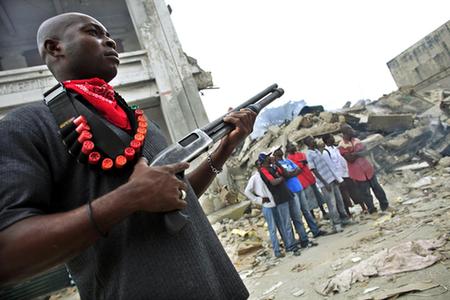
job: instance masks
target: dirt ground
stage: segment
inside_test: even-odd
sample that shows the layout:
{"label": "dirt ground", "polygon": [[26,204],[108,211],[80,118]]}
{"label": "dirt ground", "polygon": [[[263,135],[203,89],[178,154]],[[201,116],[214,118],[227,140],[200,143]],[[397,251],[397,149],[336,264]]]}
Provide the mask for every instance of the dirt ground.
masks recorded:
{"label": "dirt ground", "polygon": [[[450,232],[450,186],[448,176],[444,176],[444,181],[435,186],[433,191],[433,186],[423,186],[419,189],[405,189],[405,183],[398,177],[393,176],[385,179],[390,180],[384,186],[395,212],[384,215],[378,215],[368,218],[356,213],[355,220],[359,223],[346,227],[342,233],[320,237],[316,240],[319,246],[302,251],[301,255],[297,257],[290,255],[280,259],[273,259],[272,264],[277,264],[266,271],[260,272],[241,270],[240,273],[251,295],[250,299],[358,299],[366,288],[379,287],[373,293],[388,289],[396,288],[406,284],[418,282],[432,282],[441,286],[421,292],[405,294],[401,299],[419,299],[430,296],[434,299],[450,299],[450,292],[446,291],[450,284],[450,247],[450,243],[446,243],[439,251],[443,258],[433,266],[417,271],[402,273],[386,277],[373,277],[365,282],[356,282],[349,291],[324,297],[315,291],[316,284],[325,282],[342,271],[355,265],[351,258],[359,258],[363,260],[385,248],[389,248],[402,242],[436,238]],[[413,204],[401,204],[410,199]],[[410,198],[416,195],[420,198]]]}

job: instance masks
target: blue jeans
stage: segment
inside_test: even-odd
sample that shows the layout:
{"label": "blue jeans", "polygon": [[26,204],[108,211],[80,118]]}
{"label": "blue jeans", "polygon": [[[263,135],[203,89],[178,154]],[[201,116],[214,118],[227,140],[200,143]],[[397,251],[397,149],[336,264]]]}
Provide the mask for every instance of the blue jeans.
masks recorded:
{"label": "blue jeans", "polygon": [[303,190],[298,193],[300,200],[300,207],[303,215],[310,229],[314,236],[316,236],[319,232],[320,231],[318,226],[310,212],[307,208],[308,208],[306,201],[308,201],[306,199],[304,190]]}
{"label": "blue jeans", "polygon": [[293,193],[294,197],[289,201],[289,205],[290,215],[296,231],[300,238],[301,244],[306,243],[308,242],[308,238],[302,219],[302,217],[300,199],[300,192],[296,193]]}
{"label": "blue jeans", "polygon": [[343,201],[342,196],[340,192],[338,182],[333,182],[329,184],[330,186],[330,192],[324,187],[322,190],[325,198],[327,202],[328,212],[333,227],[337,225],[342,223],[341,217],[342,215],[344,220],[349,218],[345,210]]}
{"label": "blue jeans", "polygon": [[276,213],[274,213],[274,217],[285,245],[287,251],[292,251],[297,248],[296,243],[292,229],[290,215],[289,206],[289,202],[285,202],[276,206]]}
{"label": "blue jeans", "polygon": [[276,255],[280,254],[280,246],[277,235],[276,228],[275,220],[274,215],[274,211],[276,214],[276,208],[269,208],[263,207],[262,211],[268,226],[268,229],[272,245],[273,250],[275,254]]}

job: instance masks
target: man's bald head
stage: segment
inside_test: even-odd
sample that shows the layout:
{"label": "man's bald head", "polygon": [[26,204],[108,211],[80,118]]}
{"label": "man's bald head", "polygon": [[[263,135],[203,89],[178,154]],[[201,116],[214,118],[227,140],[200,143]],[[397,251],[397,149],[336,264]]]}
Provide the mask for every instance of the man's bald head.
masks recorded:
{"label": "man's bald head", "polygon": [[71,12],[58,15],[43,22],[38,29],[37,38],[37,44],[40,55],[55,77],[59,81],[71,79],[83,79],[97,77],[110,81],[117,73],[117,68],[119,61],[117,52],[115,51],[116,45],[103,25],[93,17],[80,13]]}
{"label": "man's bald head", "polygon": [[37,44],[38,48],[41,58],[45,61],[46,52],[45,49],[45,41],[51,39],[56,40],[60,40],[63,36],[66,29],[72,24],[83,19],[90,19],[95,22],[99,22],[93,18],[87,15],[81,13],[71,12],[58,15],[50,18],[44,21],[40,26],[37,33]]}

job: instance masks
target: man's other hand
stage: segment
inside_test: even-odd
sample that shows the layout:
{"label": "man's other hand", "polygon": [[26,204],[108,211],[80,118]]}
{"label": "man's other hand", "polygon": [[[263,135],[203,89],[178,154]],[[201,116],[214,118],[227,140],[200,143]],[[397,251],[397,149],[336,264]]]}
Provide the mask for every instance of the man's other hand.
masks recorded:
{"label": "man's other hand", "polygon": [[163,212],[182,209],[187,205],[186,201],[181,199],[181,190],[187,191],[187,187],[186,183],[177,178],[175,175],[189,168],[189,163],[179,163],[162,166],[152,167],[148,166],[148,162],[145,158],[141,158],[136,164],[127,184],[133,191],[134,198],[133,200],[138,210],[152,212]]}
{"label": "man's other hand", "polygon": [[223,120],[225,122],[234,125],[235,129],[230,132],[223,140],[223,145],[228,148],[233,149],[253,131],[253,127],[257,114],[253,111],[249,109],[242,109],[237,112],[232,112],[225,116]]}

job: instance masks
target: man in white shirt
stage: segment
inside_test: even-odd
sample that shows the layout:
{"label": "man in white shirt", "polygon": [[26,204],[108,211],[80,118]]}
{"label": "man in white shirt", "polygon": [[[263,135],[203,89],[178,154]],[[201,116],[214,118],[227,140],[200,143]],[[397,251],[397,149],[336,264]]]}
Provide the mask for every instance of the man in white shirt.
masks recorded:
{"label": "man in white shirt", "polygon": [[326,146],[325,149],[327,150],[331,160],[336,166],[336,171],[338,175],[342,177],[344,181],[340,183],[339,188],[341,192],[347,214],[351,216],[349,209],[349,207],[353,207],[352,201],[356,204],[360,204],[363,211],[368,211],[363,201],[361,201],[351,179],[350,179],[347,161],[345,159],[341,154],[339,148],[335,145],[335,141],[334,136],[330,134],[327,134],[322,137],[322,139]]}
{"label": "man in white shirt", "polygon": [[349,222],[347,213],[345,211],[342,196],[339,190],[339,184],[344,180],[336,172],[335,168],[328,155],[326,156],[319,151],[316,141],[312,136],[309,136],[304,139],[305,146],[306,144],[308,148],[307,153],[308,164],[312,172],[313,172],[317,179],[318,186],[321,188],[326,200],[329,212],[330,219],[333,227],[332,233],[341,232],[343,231],[341,224],[348,224]]}
{"label": "man in white shirt", "polygon": [[[281,253],[279,241],[277,235],[277,228],[274,215],[277,213],[276,208],[276,204],[274,200],[273,196],[262,179],[259,172],[257,170],[250,178],[248,183],[245,189],[245,195],[252,201],[262,206],[262,211],[268,226],[269,233],[271,240],[274,253],[277,258],[285,256]],[[260,162],[258,159],[255,163],[257,169],[259,170],[260,166]]]}

